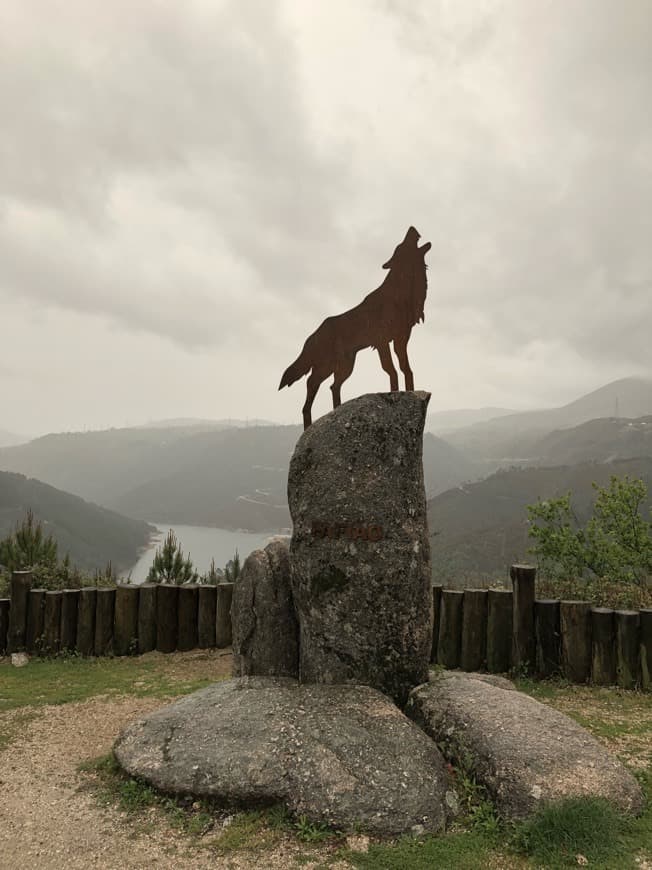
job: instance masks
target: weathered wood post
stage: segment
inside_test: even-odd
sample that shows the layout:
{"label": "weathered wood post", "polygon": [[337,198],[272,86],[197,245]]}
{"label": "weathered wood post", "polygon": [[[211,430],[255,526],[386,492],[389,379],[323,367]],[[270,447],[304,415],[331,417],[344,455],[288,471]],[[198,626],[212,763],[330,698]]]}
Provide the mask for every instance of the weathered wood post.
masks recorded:
{"label": "weathered wood post", "polygon": [[62,599],[61,622],[61,650],[73,651],[76,647],[78,615],[79,593],[80,589],[69,589],[63,590]]}
{"label": "weathered wood post", "polygon": [[126,584],[120,584],[116,586],[115,599],[114,630],[113,651],[116,656],[125,656],[137,653],[138,633],[138,608],[139,590],[138,586]]}
{"label": "weathered wood post", "polygon": [[0,656],[4,655],[7,651],[7,639],[9,623],[10,603],[10,599],[0,599]]}
{"label": "weathered wood post", "polygon": [[512,667],[519,671],[525,671],[532,670],[535,665],[535,642],[534,611],[536,568],[528,565],[512,565],[510,571],[510,575],[513,587],[513,628]]}
{"label": "weathered wood post", "polygon": [[437,662],[437,650],[441,617],[441,605],[442,585],[433,585],[432,589],[433,599],[433,636],[430,662]]}
{"label": "weathered wood post", "polygon": [[534,605],[535,611],[535,632],[536,644],[535,661],[537,674],[542,677],[549,677],[559,672],[560,668],[561,641],[560,634],[560,606],[558,600],[536,600]]}
{"label": "weathered wood post", "polygon": [[591,636],[591,606],[588,602],[576,601],[560,601],[560,623],[562,646],[562,670],[565,677],[573,683],[586,683],[590,676],[592,651]]}
{"label": "weathered wood post", "polygon": [[639,611],[616,610],[614,614],[616,633],[616,661],[617,685],[623,688],[633,688],[637,685],[639,677]]}
{"label": "weathered wood post", "polygon": [[46,591],[45,596],[43,626],[43,653],[46,655],[56,655],[60,650],[60,641],[61,619],[63,591]]}
{"label": "weathered wood post", "polygon": [[[652,691],[652,609],[644,609],[639,612],[640,620],[640,637],[641,687],[646,691]],[[0,646],[1,644],[1,633],[0,635]]]}
{"label": "weathered wood post", "polygon": [[606,608],[591,608],[591,615],[592,653],[591,680],[594,685],[616,685],[616,655],[614,610]]}
{"label": "weathered wood post", "polygon": [[459,667],[460,660],[464,597],[465,593],[459,590],[449,590],[443,589],[441,599],[441,612],[437,656],[437,663],[448,669],[453,669]]}
{"label": "weathered wood post", "polygon": [[179,587],[174,584],[158,584],[156,595],[157,621],[157,636],[156,649],[161,652],[169,653],[177,649],[178,625],[178,593]]}
{"label": "weathered wood post", "polygon": [[511,666],[513,623],[513,590],[501,589],[489,589],[488,594],[487,633],[487,670],[491,673],[505,673],[509,671]]}
{"label": "weathered wood post", "polygon": [[146,583],[139,586],[138,615],[137,633],[138,637],[138,650],[140,654],[156,649],[157,639],[157,585],[152,583]]}
{"label": "weathered wood post", "polygon": [[13,571],[10,582],[11,590],[11,605],[9,615],[9,623],[7,643],[8,652],[12,653],[24,650],[25,646],[29,593],[32,581],[32,571]]}
{"label": "weathered wood post", "polygon": [[196,648],[198,641],[198,586],[194,584],[185,584],[179,587],[178,612],[178,633],[177,650],[182,651],[188,651]]}
{"label": "weathered wood post", "polygon": [[201,648],[212,648],[216,646],[216,621],[217,599],[217,587],[214,585],[200,585],[198,595],[198,646]]}
{"label": "weathered wood post", "polygon": [[481,589],[466,589],[464,595],[460,659],[460,667],[466,671],[478,671],[484,668],[486,663],[487,611],[487,590]]}
{"label": "weathered wood post", "polygon": [[216,629],[216,646],[220,648],[229,647],[232,643],[232,628],[231,609],[233,594],[233,583],[221,583],[217,585]]}
{"label": "weathered wood post", "polygon": [[43,615],[45,599],[45,589],[31,589],[29,595],[27,620],[26,635],[26,650],[31,653],[39,651],[42,645],[43,623]]}
{"label": "weathered wood post", "polygon": [[83,587],[80,591],[78,610],[77,633],[76,648],[78,653],[85,656],[92,656],[95,652],[95,632],[97,597],[97,589],[94,587]]}
{"label": "weathered wood post", "polygon": [[104,656],[111,655],[113,648],[113,635],[115,604],[115,588],[101,587],[97,588],[96,609],[95,636],[95,656]]}

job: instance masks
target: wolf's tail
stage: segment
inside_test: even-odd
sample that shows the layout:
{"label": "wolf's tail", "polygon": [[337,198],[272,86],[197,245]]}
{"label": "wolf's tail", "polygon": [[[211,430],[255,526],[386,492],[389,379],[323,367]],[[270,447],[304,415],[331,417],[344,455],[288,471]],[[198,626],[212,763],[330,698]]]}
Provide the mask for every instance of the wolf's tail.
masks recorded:
{"label": "wolf's tail", "polygon": [[306,346],[304,348],[299,356],[286,370],[283,375],[279,386],[279,390],[286,386],[289,386],[300,378],[308,373],[313,366],[313,362]]}

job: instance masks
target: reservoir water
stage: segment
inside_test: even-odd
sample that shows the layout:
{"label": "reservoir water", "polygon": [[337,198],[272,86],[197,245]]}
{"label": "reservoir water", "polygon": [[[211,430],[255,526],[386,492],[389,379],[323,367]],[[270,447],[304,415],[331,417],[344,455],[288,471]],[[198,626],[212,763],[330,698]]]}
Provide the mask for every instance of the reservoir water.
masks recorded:
{"label": "reservoir water", "polygon": [[158,529],[158,533],[147,550],[143,552],[131,571],[131,581],[138,584],[145,582],[157,549],[160,548],[170,528],[174,531],[184,556],[190,556],[197,571],[202,574],[209,570],[213,557],[216,567],[223,570],[227,562],[232,559],[237,549],[242,564],[250,552],[263,546],[273,537],[274,533],[261,533],[235,532],[217,528],[180,525],[164,525],[157,523],[151,523]]}

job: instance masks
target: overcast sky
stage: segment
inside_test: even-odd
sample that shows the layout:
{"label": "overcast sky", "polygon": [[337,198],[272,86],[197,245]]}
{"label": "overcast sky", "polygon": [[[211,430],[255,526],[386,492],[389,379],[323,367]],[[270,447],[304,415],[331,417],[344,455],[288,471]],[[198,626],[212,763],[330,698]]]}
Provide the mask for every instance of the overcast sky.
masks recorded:
{"label": "overcast sky", "polygon": [[[3,412],[0,427],[28,434],[139,423],[163,417],[258,417],[298,423],[305,381],[277,393],[280,376],[321,320],[355,305],[385,277],[381,267],[411,223],[431,242],[426,323],[415,328],[409,348],[417,387],[432,391],[431,410],[492,405],[522,408],[560,404],[618,377],[652,373],[652,7],[646,0],[141,0],[5,0],[0,5],[0,392]],[[343,398],[389,388],[374,351],[359,353],[356,371],[343,388]],[[324,384],[314,412],[328,410],[331,393]]]}

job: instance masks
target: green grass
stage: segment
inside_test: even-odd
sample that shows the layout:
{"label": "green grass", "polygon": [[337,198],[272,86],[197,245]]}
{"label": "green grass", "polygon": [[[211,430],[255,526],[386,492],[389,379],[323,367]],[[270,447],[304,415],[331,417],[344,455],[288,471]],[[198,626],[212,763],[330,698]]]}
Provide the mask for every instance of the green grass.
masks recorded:
{"label": "green grass", "polygon": [[373,870],[431,870],[435,868],[446,870],[486,870],[489,856],[493,855],[496,860],[495,867],[511,866],[497,862],[500,854],[496,851],[495,844],[479,831],[466,831],[454,833],[439,837],[411,838],[403,838],[393,845],[372,844],[367,853],[358,853],[347,850],[341,853],[343,858],[355,867]]}
{"label": "green grass", "polygon": [[12,667],[8,662],[0,666],[0,712],[27,706],[33,707],[49,704],[62,704],[84,700],[97,695],[130,695],[140,697],[154,696],[164,698],[188,693],[213,683],[216,678],[178,679],[165,674],[157,660],[144,661],[140,658],[126,658],[87,659],[79,657],[63,657],[50,660],[32,659],[27,666],[20,668]]}

